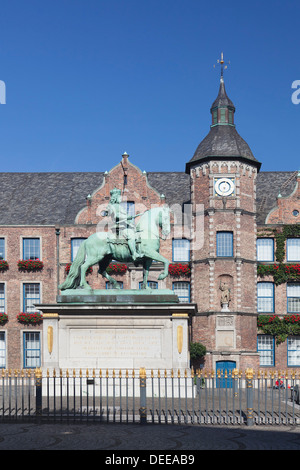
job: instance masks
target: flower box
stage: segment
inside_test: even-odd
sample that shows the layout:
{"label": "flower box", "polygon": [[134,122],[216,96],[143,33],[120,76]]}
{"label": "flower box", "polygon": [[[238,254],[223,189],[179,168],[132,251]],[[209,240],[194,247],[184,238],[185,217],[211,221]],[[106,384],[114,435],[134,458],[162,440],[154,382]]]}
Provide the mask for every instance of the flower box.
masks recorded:
{"label": "flower box", "polygon": [[110,264],[107,268],[106,270],[108,274],[112,273],[121,274],[125,274],[127,270],[127,266],[126,264],[122,264],[117,263],[113,264]]}
{"label": "flower box", "polygon": [[8,315],[5,313],[0,313],[0,324],[2,325],[6,322],[8,321]]}
{"label": "flower box", "polygon": [[169,270],[168,270],[170,275],[175,277],[186,276],[190,276],[191,272],[191,269],[189,264],[175,263],[177,264],[170,264],[169,266]]}
{"label": "flower box", "polygon": [[257,274],[262,277],[270,275],[273,276],[275,285],[279,285],[286,282],[293,281],[300,281],[300,263],[294,264],[289,264],[281,263],[279,264],[259,264],[257,268]]}
{"label": "flower box", "polygon": [[8,269],[9,267],[8,262],[5,260],[0,260],[0,271],[4,271]]}
{"label": "flower box", "polygon": [[39,260],[19,260],[18,262],[18,266],[19,270],[24,271],[37,271],[43,269],[43,262]]}
{"label": "flower box", "polygon": [[33,313],[29,313],[21,312],[18,316],[17,314],[17,319],[20,323],[31,324],[37,324],[41,322],[43,318],[42,314],[41,314],[37,312]]}
{"label": "flower box", "polygon": [[[65,268],[65,272],[68,274],[70,270],[72,263],[68,263]],[[87,274],[92,274],[93,272],[93,268],[91,267],[89,267],[87,271]]]}

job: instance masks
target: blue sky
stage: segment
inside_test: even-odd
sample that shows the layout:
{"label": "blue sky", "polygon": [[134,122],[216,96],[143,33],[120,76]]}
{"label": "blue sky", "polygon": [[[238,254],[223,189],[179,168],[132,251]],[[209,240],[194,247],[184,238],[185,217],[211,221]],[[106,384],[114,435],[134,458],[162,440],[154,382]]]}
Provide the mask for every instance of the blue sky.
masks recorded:
{"label": "blue sky", "polygon": [[6,105],[0,105],[0,141],[1,171],[106,171],[119,162],[124,151],[130,155],[130,161],[145,171],[185,171],[185,163],[192,157],[197,146],[208,133],[211,121],[210,106],[218,94],[220,72],[213,67],[223,50],[225,60],[231,63],[225,74],[226,91],[236,106],[235,122],[238,132],[246,140],[265,171],[292,171],[300,169],[299,146],[300,106],[292,103],[292,82],[300,79],[299,21],[300,5],[297,1],[251,1],[145,0],[2,0],[0,20],[0,79],[6,83]]}

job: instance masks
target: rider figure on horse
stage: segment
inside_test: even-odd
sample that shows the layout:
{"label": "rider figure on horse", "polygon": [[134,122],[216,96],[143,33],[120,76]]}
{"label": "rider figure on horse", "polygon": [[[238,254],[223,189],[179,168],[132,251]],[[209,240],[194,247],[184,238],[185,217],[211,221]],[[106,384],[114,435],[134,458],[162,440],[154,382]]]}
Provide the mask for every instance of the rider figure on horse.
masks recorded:
{"label": "rider figure on horse", "polygon": [[107,211],[105,215],[111,216],[111,217],[115,225],[111,228],[113,228],[117,238],[125,239],[127,241],[129,250],[131,254],[133,261],[135,261],[142,256],[136,251],[136,230],[134,221],[134,217],[130,216],[121,204],[121,190],[116,188],[110,191],[111,198],[109,203],[107,207]]}

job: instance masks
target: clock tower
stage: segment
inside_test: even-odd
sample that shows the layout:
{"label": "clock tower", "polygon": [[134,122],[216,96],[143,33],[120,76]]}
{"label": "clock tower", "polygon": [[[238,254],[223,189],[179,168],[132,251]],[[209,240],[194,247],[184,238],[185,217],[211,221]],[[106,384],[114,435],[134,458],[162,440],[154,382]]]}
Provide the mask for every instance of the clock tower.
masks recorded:
{"label": "clock tower", "polygon": [[[226,92],[223,74],[224,62],[222,57],[220,62],[221,74],[219,92],[211,107],[212,120],[209,133],[198,146],[192,158],[186,165],[186,171],[191,177],[191,198],[194,226],[194,234],[191,245],[192,278],[191,283],[191,301],[198,303],[198,313],[194,320],[192,341],[204,343],[207,350],[205,367],[211,368],[215,370],[222,369],[257,367],[259,358],[257,351],[256,258],[256,177],[261,165],[253,155],[249,146],[237,132],[234,119],[235,107]],[[202,243],[193,243],[199,230],[203,230]]]}

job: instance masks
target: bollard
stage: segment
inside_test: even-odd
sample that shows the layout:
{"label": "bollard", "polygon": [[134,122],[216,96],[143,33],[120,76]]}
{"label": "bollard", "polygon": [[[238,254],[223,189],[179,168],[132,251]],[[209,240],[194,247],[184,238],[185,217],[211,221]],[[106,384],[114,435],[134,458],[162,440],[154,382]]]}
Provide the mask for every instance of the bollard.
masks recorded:
{"label": "bollard", "polygon": [[36,416],[39,423],[41,421],[42,413],[42,369],[40,368],[36,368],[35,371],[35,377],[36,397]]}
{"label": "bollard", "polygon": [[146,369],[144,368],[140,368],[139,374],[140,382],[140,407],[139,411],[140,415],[140,424],[146,424],[147,422],[147,418],[146,397]]}
{"label": "bollard", "polygon": [[246,377],[247,397],[247,426],[251,426],[254,424],[253,411],[253,379],[254,373],[253,369],[250,368],[246,370]]}

